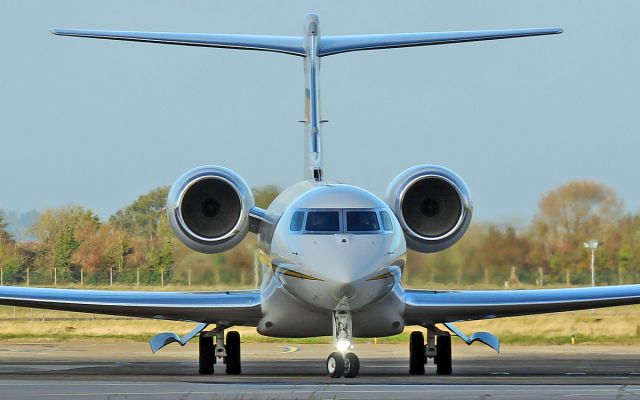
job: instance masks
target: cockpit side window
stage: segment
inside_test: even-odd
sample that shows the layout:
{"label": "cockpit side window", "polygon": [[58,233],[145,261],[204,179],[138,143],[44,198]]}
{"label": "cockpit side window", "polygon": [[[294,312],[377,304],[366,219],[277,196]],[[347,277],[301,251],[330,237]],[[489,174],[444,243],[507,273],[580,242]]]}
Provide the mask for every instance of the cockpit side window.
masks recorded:
{"label": "cockpit side window", "polygon": [[336,232],[340,231],[340,211],[308,211],[307,216],[306,225],[305,230],[311,232]]}
{"label": "cockpit side window", "polygon": [[346,211],[347,227],[347,231],[352,232],[356,232],[379,231],[380,228],[376,211]]}
{"label": "cockpit side window", "polygon": [[389,232],[393,230],[393,226],[391,218],[388,212],[386,211],[380,211],[383,229],[388,232]]}
{"label": "cockpit side window", "polygon": [[302,230],[304,219],[305,212],[303,211],[297,211],[293,214],[290,225],[290,230],[296,232],[298,232]]}

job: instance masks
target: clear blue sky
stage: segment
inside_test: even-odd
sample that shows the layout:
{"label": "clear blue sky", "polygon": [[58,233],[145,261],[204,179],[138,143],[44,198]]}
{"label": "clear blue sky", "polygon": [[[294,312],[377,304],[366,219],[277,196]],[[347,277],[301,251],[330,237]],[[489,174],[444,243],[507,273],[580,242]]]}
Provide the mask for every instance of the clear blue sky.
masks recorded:
{"label": "clear blue sky", "polygon": [[303,177],[303,132],[298,120],[303,116],[303,75],[301,58],[277,54],[57,37],[47,33],[51,27],[292,35],[302,34],[304,12],[319,12],[323,34],[353,34],[564,26],[565,34],[558,36],[344,54],[323,59],[321,82],[325,131],[324,147],[327,176],[383,194],[388,183],[400,170],[419,163],[438,163],[456,170],[470,185],[479,220],[526,221],[536,212],[538,199],[547,191],[570,180],[591,178],[615,188],[631,212],[640,209],[640,188],[637,183],[640,148],[640,37],[637,32],[640,2],[636,1],[283,1],[55,1],[1,0],[0,6],[0,209],[20,211],[72,204],[88,206],[105,217],[154,187],[171,184],[183,171],[208,162],[235,169],[253,186],[269,184],[290,185]]}

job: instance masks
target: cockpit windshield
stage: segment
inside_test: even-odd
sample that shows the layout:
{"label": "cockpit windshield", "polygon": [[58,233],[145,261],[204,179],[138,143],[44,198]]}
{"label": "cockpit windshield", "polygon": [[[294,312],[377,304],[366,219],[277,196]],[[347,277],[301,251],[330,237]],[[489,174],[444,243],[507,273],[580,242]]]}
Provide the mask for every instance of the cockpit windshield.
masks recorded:
{"label": "cockpit windshield", "polygon": [[290,232],[300,232],[304,234],[322,233],[322,234],[345,233],[356,233],[364,234],[392,232],[393,228],[388,211],[381,209],[298,209],[292,214],[289,225]]}
{"label": "cockpit windshield", "polygon": [[350,232],[356,232],[379,231],[380,228],[376,211],[346,211],[347,231]]}
{"label": "cockpit windshield", "polygon": [[305,229],[310,232],[340,232],[340,211],[308,211]]}

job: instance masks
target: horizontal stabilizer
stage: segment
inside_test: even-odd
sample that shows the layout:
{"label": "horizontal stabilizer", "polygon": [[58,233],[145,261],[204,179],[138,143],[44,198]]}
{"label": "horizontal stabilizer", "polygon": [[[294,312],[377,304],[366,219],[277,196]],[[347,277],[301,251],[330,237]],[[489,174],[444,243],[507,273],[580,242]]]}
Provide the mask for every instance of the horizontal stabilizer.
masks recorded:
{"label": "horizontal stabilizer", "polygon": [[531,29],[494,30],[476,31],[440,32],[412,33],[390,34],[355,35],[339,36],[323,36],[320,41],[319,50],[319,56],[325,56],[354,51],[405,47],[422,46],[455,43],[513,38],[544,35],[559,34],[564,30],[560,28],[535,28]]}
{"label": "horizontal stabilizer", "polygon": [[52,29],[52,33],[56,35],[118,40],[193,46],[268,51],[283,53],[300,56],[304,56],[305,52],[303,44],[303,38],[298,36],[275,36],[193,33],[151,32],[128,31],[89,30],[71,29]]}

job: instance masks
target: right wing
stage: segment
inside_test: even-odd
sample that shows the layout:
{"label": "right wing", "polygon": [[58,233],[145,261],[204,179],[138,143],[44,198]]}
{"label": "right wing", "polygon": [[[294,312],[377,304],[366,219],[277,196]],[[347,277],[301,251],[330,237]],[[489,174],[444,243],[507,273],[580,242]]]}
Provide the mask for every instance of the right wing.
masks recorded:
{"label": "right wing", "polygon": [[14,306],[89,313],[171,320],[211,323],[221,323],[231,325],[256,326],[262,316],[261,311],[261,296],[259,290],[224,291],[218,292],[156,292],[60,289],[0,286],[0,304]]}
{"label": "right wing", "polygon": [[620,285],[614,286],[527,290],[462,291],[449,291],[405,290],[405,311],[404,316],[406,325],[430,325],[436,323],[440,323],[461,321],[568,311],[635,304],[640,304],[640,285]]}

